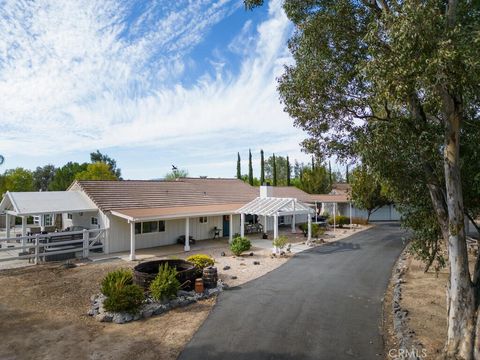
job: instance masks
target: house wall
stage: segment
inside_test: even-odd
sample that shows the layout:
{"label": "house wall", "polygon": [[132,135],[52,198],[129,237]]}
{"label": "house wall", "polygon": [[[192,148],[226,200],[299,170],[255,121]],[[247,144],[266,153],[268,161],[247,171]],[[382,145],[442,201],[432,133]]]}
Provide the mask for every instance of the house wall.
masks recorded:
{"label": "house wall", "polygon": [[[170,220],[165,220],[165,232],[155,232],[144,234],[136,234],[135,239],[136,249],[140,249],[167,245],[176,244],[178,236],[185,235],[185,219],[174,219]],[[126,220],[110,214],[108,216],[110,227],[108,232],[109,252],[130,251],[130,225]],[[212,229],[216,227],[223,230],[223,216],[209,216],[206,223],[200,223],[199,217],[194,217],[190,218],[189,234],[196,240],[212,239],[213,235]],[[240,215],[233,215],[233,233],[240,232]]]}
{"label": "house wall", "polygon": [[[379,209],[372,214],[369,221],[399,221],[401,217],[400,213],[396,210],[395,205],[388,205]],[[337,207],[337,215],[341,215],[345,216],[350,217],[350,211],[348,203],[340,203]],[[352,205],[352,217],[367,218],[368,214],[367,210],[358,209]],[[326,204],[328,203],[322,205],[322,212],[325,211],[329,213],[329,214],[333,214],[333,204]]]}
{"label": "house wall", "polygon": [[[66,213],[62,214],[62,223],[64,229],[68,227],[75,226],[81,226],[90,229],[105,228],[105,225],[103,219],[99,214],[99,210],[94,212],[72,213],[72,219],[68,219],[68,214]],[[98,220],[98,225],[91,225],[91,217],[96,217]]]}

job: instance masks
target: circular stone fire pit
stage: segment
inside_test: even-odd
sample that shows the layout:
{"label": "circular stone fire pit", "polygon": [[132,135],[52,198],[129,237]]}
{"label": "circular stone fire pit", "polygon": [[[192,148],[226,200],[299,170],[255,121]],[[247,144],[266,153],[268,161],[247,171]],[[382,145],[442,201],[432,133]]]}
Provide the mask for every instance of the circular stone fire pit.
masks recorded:
{"label": "circular stone fire pit", "polygon": [[191,290],[194,286],[196,275],[196,269],[194,264],[183,260],[172,260],[169,259],[165,260],[158,260],[143,262],[134,267],[134,274],[133,279],[134,283],[148,290],[150,283],[154,280],[158,273],[160,266],[168,262],[168,267],[175,267],[178,273],[177,278],[184,289]]}

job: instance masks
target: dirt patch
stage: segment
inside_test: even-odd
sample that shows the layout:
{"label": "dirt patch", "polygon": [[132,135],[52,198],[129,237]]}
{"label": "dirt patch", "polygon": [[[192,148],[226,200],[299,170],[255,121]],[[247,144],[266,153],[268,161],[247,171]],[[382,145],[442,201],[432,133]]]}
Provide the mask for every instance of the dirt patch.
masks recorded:
{"label": "dirt patch", "polygon": [[130,359],[134,358],[151,359],[175,359],[185,344],[206,318],[214,303],[213,299],[202,301],[185,308],[176,309],[158,317],[122,325],[99,323],[86,315],[90,296],[98,291],[100,279],[109,271],[120,266],[116,264],[91,264],[66,270],[57,265],[46,265],[33,268],[9,270],[0,272],[1,301],[0,310],[0,333],[2,334],[1,359],[23,359],[27,358],[48,359]]}
{"label": "dirt patch", "polygon": [[[144,320],[120,325],[108,323],[100,323],[86,315],[90,304],[90,297],[99,292],[101,280],[107,272],[120,267],[134,267],[137,263],[114,259],[110,261],[81,264],[75,268],[65,269],[59,263],[0,271],[0,332],[1,336],[0,359],[119,359],[176,359],[183,348],[206,318],[214,305],[216,299],[209,299]],[[242,257],[233,257],[226,245],[218,248],[194,251],[180,254],[174,257],[184,258],[195,253],[206,253],[215,258],[220,278],[231,286],[239,285],[263,275],[275,269],[290,259],[292,254],[279,258],[271,258],[271,249],[255,246]],[[334,238],[331,234],[324,237],[327,242],[338,240],[368,227],[360,227],[352,230],[337,229]],[[305,240],[301,234],[290,234],[289,238],[292,243],[299,243]],[[261,265],[254,265],[253,261],[258,261]],[[230,270],[222,270],[226,266],[230,266]],[[223,251],[226,256],[220,256]],[[251,251],[254,255],[248,256]]]}
{"label": "dirt patch", "polygon": [[409,311],[409,326],[415,333],[416,338],[420,341],[426,351],[427,356],[426,359],[434,359],[440,355],[446,338],[447,328],[447,313],[446,294],[448,279],[448,271],[445,267],[437,273],[432,269],[425,273],[424,270],[425,266],[423,262],[415,259],[410,255],[407,261],[408,270],[405,275],[405,282],[403,285],[403,290],[402,307]]}

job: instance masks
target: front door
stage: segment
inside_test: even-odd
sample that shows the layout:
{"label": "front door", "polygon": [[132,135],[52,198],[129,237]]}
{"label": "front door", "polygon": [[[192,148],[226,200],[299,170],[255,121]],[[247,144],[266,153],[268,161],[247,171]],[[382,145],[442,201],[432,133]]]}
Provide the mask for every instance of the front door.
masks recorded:
{"label": "front door", "polygon": [[223,237],[228,237],[229,235],[230,223],[230,216],[228,215],[224,215],[223,218]]}

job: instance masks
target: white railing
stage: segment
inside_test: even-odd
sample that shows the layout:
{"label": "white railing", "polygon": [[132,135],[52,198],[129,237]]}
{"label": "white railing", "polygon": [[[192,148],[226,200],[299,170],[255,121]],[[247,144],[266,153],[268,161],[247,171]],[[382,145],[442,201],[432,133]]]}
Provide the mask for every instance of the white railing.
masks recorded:
{"label": "white railing", "polygon": [[[92,230],[75,231],[40,234],[10,238],[0,239],[0,262],[16,260],[24,260],[33,261],[36,265],[41,261],[46,261],[57,255],[72,253],[82,253],[81,258],[88,258],[91,250],[103,249],[105,244],[105,237],[106,229],[90,229]],[[6,252],[18,252],[16,256]]]}

